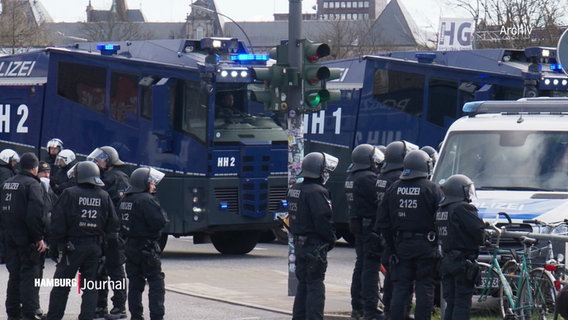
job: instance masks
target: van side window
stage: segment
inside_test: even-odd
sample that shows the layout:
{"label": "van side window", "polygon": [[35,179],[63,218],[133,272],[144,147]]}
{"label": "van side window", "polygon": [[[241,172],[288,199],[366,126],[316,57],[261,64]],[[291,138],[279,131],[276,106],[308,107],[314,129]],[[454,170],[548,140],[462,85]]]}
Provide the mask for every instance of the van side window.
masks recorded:
{"label": "van side window", "polygon": [[57,90],[58,95],[80,104],[96,111],[103,113],[105,109],[106,83],[106,71],[104,68],[66,62],[59,62],[57,71],[58,75]]}

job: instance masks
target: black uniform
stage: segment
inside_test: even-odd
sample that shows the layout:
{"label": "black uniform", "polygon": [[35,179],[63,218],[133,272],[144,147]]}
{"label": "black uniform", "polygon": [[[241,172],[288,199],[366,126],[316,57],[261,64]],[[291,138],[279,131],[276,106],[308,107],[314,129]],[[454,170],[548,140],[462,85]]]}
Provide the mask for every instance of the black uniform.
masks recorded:
{"label": "black uniform", "polygon": [[[53,279],[73,279],[77,271],[81,272],[81,286],[96,279],[97,270],[102,252],[102,244],[105,238],[115,234],[119,224],[113,204],[107,192],[98,187],[87,184],[81,184],[64,190],[54,208],[51,217],[50,239],[53,246],[60,252],[64,252],[63,258],[59,261]],[[61,319],[64,314],[70,288],[66,286],[56,286],[51,290],[48,319]],[[85,286],[82,297],[80,319],[89,320],[94,318],[97,298],[97,292]],[[120,283],[114,284],[121,287]]]}
{"label": "black uniform", "polygon": [[8,165],[0,165],[0,183],[2,183],[6,180],[16,175],[16,171],[15,170],[12,166]]}
{"label": "black uniform", "polygon": [[27,171],[22,171],[21,173],[3,182],[1,193],[2,227],[5,237],[4,242],[6,250],[6,266],[9,272],[9,278],[7,286],[6,311],[9,317],[20,318],[20,314],[27,318],[33,318],[39,308],[39,287],[34,284],[35,279],[41,279],[41,269],[43,265],[43,257],[37,250],[36,243],[42,240],[44,235],[43,209],[44,205],[42,188],[38,178]]}
{"label": "black uniform", "polygon": [[146,191],[137,193],[127,193],[119,205],[119,213],[122,221],[123,233],[127,239],[126,250],[126,270],[129,281],[128,296],[129,310],[131,314],[131,319],[142,319],[143,313],[142,295],[147,280],[149,287],[148,298],[149,302],[150,316],[152,320],[163,319],[165,312],[164,304],[165,294],[164,274],[161,269],[160,255],[161,251],[158,242],[163,228],[167,222],[167,216],[154,196]]}
{"label": "black uniform", "polygon": [[[72,161],[71,163],[64,167],[52,166],[52,171],[50,177],[50,183],[53,190],[57,195],[60,195],[64,189],[68,188],[75,185],[74,181],[68,178],[67,174],[70,169],[76,164],[76,161]],[[55,167],[58,169],[54,171]]]}
{"label": "black uniform", "polygon": [[410,180],[399,180],[394,182],[387,191],[379,209],[379,216],[385,219],[380,225],[388,236],[385,238],[388,246],[394,249],[394,253],[391,257],[391,267],[390,271],[393,284],[393,294],[390,306],[390,320],[403,319],[408,302],[414,288],[416,292],[416,302],[415,315],[416,319],[430,319],[433,306],[437,259],[436,255],[435,216],[438,205],[442,197],[440,186],[425,178],[418,178]]}
{"label": "black uniform", "polygon": [[378,238],[373,231],[376,216],[377,206],[377,195],[375,187],[377,179],[377,174],[369,168],[348,173],[345,184],[345,189],[348,205],[350,220],[350,230],[354,232],[355,238],[356,259],[352,277],[351,290],[351,302],[353,312],[359,314],[363,315],[365,319],[374,319],[378,317],[379,313],[377,309],[378,303],[378,278],[381,260],[382,249]]}
{"label": "black uniform", "polygon": [[299,281],[293,307],[293,319],[323,319],[325,292],[324,279],[327,266],[327,252],[332,249],[336,241],[335,232],[332,221],[332,210],[331,201],[328,190],[320,183],[321,179],[304,178],[304,182],[295,184],[289,189],[287,199],[289,205],[290,223],[291,231],[294,237],[294,243],[296,252],[295,269],[296,276]]}
{"label": "black uniform", "polygon": [[484,230],[484,222],[478,216],[476,206],[464,201],[441,206],[436,215],[437,230],[443,253],[442,268],[443,294],[447,303],[444,319],[449,320],[469,319],[475,279],[479,270],[475,261],[479,253],[479,246],[483,244]]}
{"label": "black uniform", "polygon": [[[121,281],[126,278],[124,264],[126,259],[124,251],[124,240],[119,236],[108,241],[104,248],[105,266],[98,275],[98,280],[106,280],[109,278],[113,281]],[[110,196],[115,207],[118,208],[119,202],[125,191],[128,187],[128,176],[123,172],[113,167],[112,170],[101,172],[101,178],[105,185],[103,188]],[[111,299],[115,308],[125,308],[127,295],[126,288],[122,288],[113,290],[113,296]],[[108,289],[99,290],[97,309],[102,310],[107,309],[108,301],[107,302],[108,293]]]}
{"label": "black uniform", "polygon": [[[392,284],[389,259],[392,253],[392,248],[387,246],[383,248],[382,261],[381,261],[386,271],[385,277],[383,281],[383,292],[382,301],[384,305],[384,312],[388,313],[390,309],[390,304],[392,297],[393,286]],[[386,172],[382,172],[378,175],[376,183],[376,189],[378,204],[380,206],[385,196],[385,194],[388,188],[393,183],[398,180],[402,172],[402,169],[396,169]],[[379,211],[377,211],[377,217],[375,227],[374,229],[377,234],[381,234],[383,238],[391,236],[391,231],[381,227],[388,219],[388,217],[383,217],[379,216]]]}
{"label": "black uniform", "polygon": [[[0,184],[2,184],[8,179],[12,177],[16,174],[15,170],[10,166],[6,165],[0,165]],[[5,263],[6,252],[4,244],[4,238],[2,229],[0,227],[0,262],[1,264]]]}

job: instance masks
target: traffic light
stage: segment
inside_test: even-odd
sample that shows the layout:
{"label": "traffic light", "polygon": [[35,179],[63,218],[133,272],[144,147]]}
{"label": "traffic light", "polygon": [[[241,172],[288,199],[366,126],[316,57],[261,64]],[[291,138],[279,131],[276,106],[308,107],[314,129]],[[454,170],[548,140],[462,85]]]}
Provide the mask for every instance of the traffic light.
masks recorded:
{"label": "traffic light", "polygon": [[250,87],[253,94],[253,99],[264,104],[267,109],[274,111],[280,111],[288,109],[287,101],[287,97],[289,78],[288,73],[287,44],[282,44],[270,50],[270,58],[276,60],[276,63],[268,67],[252,67],[253,78],[258,81],[262,81],[264,84],[254,84]]}
{"label": "traffic light", "polygon": [[303,61],[302,66],[303,90],[304,102],[306,106],[303,111],[312,112],[316,112],[327,107],[327,102],[338,100],[340,96],[340,92],[336,90],[331,91],[327,90],[326,81],[340,78],[340,70],[336,68],[329,68],[319,63],[320,59],[329,55],[331,50],[327,44],[323,43],[316,43],[309,40],[303,40]]}

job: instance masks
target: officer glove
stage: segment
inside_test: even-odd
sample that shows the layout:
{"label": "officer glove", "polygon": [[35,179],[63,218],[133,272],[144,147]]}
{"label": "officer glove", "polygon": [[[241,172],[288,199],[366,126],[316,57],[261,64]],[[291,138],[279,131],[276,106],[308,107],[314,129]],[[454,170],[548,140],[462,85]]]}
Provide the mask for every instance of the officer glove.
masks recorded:
{"label": "officer glove", "polygon": [[350,233],[355,235],[361,233],[362,229],[362,223],[360,219],[355,218],[351,218],[349,222],[349,229]]}

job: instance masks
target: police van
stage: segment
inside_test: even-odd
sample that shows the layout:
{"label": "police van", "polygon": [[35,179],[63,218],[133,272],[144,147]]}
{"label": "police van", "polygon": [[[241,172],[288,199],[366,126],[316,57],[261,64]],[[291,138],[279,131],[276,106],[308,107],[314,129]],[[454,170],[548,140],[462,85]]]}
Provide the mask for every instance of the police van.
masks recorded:
{"label": "police van", "polygon": [[[507,230],[546,234],[566,234],[566,224],[552,224],[568,218],[568,98],[544,98],[527,98],[511,101],[483,101],[466,103],[462,110],[467,115],[452,123],[443,142],[433,175],[433,182],[442,183],[452,174],[465,174],[474,181],[477,193],[474,203],[478,209],[480,217],[489,222],[497,221],[498,226],[507,225]],[[521,244],[515,239],[502,239],[501,244],[505,246],[517,247]],[[553,244],[555,252],[564,254],[564,244]],[[498,215],[504,211],[511,219],[511,223]],[[535,220],[543,221],[543,224],[535,223]]]}

